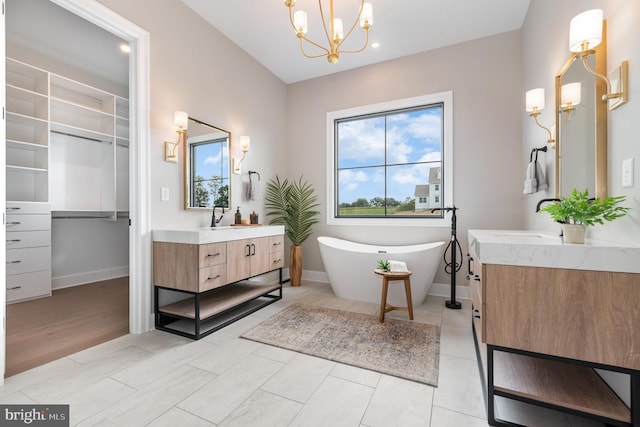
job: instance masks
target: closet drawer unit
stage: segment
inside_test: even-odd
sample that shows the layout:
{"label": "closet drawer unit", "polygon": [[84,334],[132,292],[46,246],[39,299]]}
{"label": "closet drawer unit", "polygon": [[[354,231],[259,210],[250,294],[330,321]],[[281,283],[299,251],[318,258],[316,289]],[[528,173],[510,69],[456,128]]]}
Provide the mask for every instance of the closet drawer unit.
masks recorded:
{"label": "closet drawer unit", "polygon": [[7,223],[6,230],[7,232],[22,231],[49,230],[51,229],[51,219],[50,214],[9,214],[6,219]]}
{"label": "closet drawer unit", "polygon": [[218,243],[204,244],[199,245],[198,251],[199,255],[199,267],[201,268],[215,265],[224,264],[226,263],[226,242],[222,243]]}
{"label": "closet drawer unit", "polygon": [[21,231],[17,232],[6,232],[6,246],[7,250],[25,248],[40,247],[45,246],[47,247],[51,245],[51,231]]}
{"label": "closet drawer unit", "polygon": [[11,275],[7,276],[6,285],[6,296],[7,302],[15,302],[38,297],[51,296],[51,275],[49,270],[30,273]]}
{"label": "closet drawer unit", "polygon": [[36,248],[14,249],[6,250],[6,274],[9,275],[40,271],[50,271],[51,267],[51,247],[38,247]]}
{"label": "closet drawer unit", "polygon": [[225,263],[220,265],[216,265],[199,269],[199,287],[198,292],[202,292],[222,286],[226,284],[226,267]]}
{"label": "closet drawer unit", "polygon": [[50,214],[50,203],[30,203],[24,202],[6,201],[6,210],[7,214]]}

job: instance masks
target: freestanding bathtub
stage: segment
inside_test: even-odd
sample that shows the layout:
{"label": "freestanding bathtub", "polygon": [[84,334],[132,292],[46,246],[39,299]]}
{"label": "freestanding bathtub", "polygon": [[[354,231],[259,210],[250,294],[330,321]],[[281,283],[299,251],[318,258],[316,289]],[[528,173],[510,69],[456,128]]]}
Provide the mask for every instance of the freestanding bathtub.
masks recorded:
{"label": "freestanding bathtub", "polygon": [[[411,281],[412,301],[414,307],[422,304],[432,284],[444,247],[445,241],[438,242],[401,246],[370,245],[324,236],[319,236],[318,240],[321,256],[332,289],[337,297],[352,300],[380,304],[382,278],[374,273],[378,259],[406,262],[408,269],[412,272]],[[406,297],[402,282],[392,282],[389,287],[387,302],[392,305],[399,306],[406,306]]]}

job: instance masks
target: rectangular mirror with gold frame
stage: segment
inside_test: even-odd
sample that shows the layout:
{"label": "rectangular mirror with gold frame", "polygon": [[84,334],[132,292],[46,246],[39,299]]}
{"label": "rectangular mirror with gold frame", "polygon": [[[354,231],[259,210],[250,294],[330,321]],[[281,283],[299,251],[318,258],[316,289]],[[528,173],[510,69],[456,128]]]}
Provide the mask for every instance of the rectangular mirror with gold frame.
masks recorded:
{"label": "rectangular mirror with gold frame", "polygon": [[183,150],[184,168],[184,203],[185,209],[212,209],[214,206],[228,208],[231,195],[229,148],[231,143],[231,133],[225,130],[189,116],[188,130]]}
{"label": "rectangular mirror with gold frame", "polygon": [[[590,196],[603,198],[607,196],[607,102],[602,100],[602,96],[607,93],[607,86],[605,82],[586,71],[581,58],[573,53],[555,77],[556,119],[556,172],[555,189],[556,197],[568,196],[575,187],[580,191],[588,189]],[[595,48],[595,53],[586,58],[590,67],[600,74],[606,74],[606,45],[605,26],[603,25],[603,41]],[[569,90],[578,88],[578,97],[571,100]]]}

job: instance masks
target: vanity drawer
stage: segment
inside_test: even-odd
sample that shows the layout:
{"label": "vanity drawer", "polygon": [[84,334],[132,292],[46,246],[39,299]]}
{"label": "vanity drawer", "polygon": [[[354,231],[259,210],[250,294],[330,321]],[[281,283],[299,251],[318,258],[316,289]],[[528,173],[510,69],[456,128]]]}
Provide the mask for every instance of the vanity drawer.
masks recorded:
{"label": "vanity drawer", "polygon": [[51,268],[51,247],[38,247],[36,248],[12,249],[6,251],[6,274],[8,275],[47,270],[48,272]]}
{"label": "vanity drawer", "polygon": [[281,252],[274,252],[270,253],[270,269],[284,268],[284,255],[283,251],[279,251]]}
{"label": "vanity drawer", "polygon": [[15,302],[33,298],[51,295],[51,278],[50,271],[39,271],[37,272],[11,275],[7,276],[6,283],[6,294],[7,302]]}
{"label": "vanity drawer", "polygon": [[284,255],[284,237],[283,235],[279,235],[277,236],[270,236],[269,239],[269,251],[272,252],[280,252]]}
{"label": "vanity drawer", "polygon": [[222,286],[226,284],[226,265],[216,265],[208,267],[202,268],[199,271],[199,287],[198,292],[202,292]]}
{"label": "vanity drawer", "polygon": [[51,246],[51,235],[50,231],[23,231],[21,232],[6,232],[6,248],[10,249],[27,248],[32,247]]}
{"label": "vanity drawer", "polygon": [[7,223],[6,230],[7,232],[16,231],[51,230],[51,219],[50,214],[8,214],[6,219]]}
{"label": "vanity drawer", "polygon": [[202,244],[198,247],[199,256],[199,267],[201,268],[226,263],[226,242],[222,243]]}

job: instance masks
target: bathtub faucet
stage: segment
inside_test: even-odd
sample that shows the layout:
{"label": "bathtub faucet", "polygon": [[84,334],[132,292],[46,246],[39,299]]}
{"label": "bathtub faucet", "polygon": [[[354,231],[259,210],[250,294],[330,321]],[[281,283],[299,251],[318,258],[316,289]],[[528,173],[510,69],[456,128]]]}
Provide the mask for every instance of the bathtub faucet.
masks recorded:
{"label": "bathtub faucet", "polygon": [[[222,219],[225,213],[224,206],[214,205],[212,212],[212,216],[211,225],[212,228],[216,227],[217,225]],[[219,218],[216,218],[216,216],[215,212],[216,208],[222,208],[222,212]]]}

